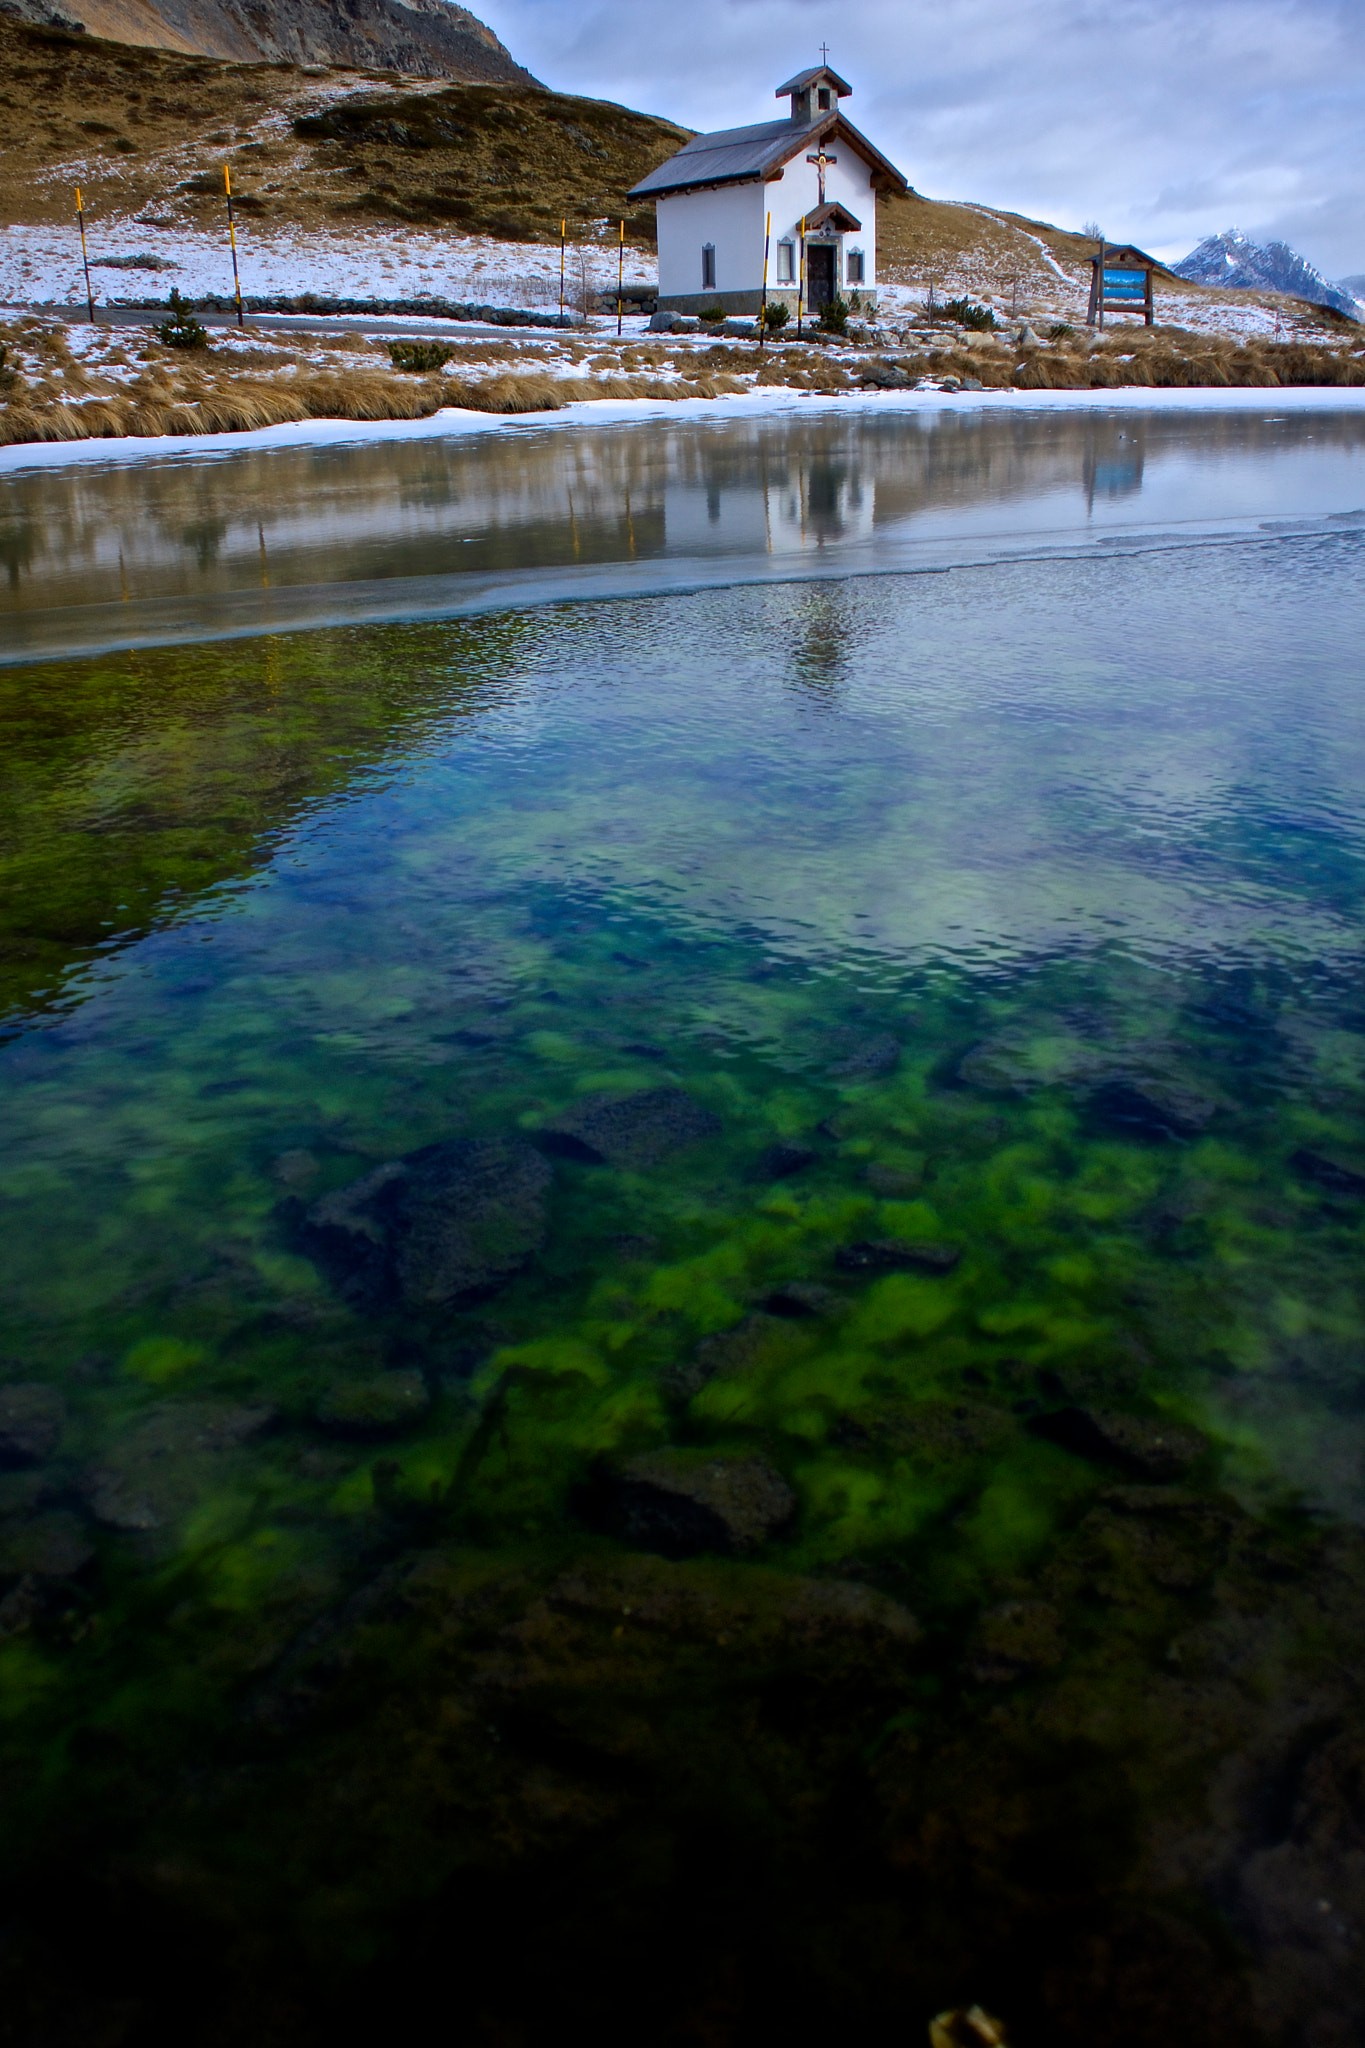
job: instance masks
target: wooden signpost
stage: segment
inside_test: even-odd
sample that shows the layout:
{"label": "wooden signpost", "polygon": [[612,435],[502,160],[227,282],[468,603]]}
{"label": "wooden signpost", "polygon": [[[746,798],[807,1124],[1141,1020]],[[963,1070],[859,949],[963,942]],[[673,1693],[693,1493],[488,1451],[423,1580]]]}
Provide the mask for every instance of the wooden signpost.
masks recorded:
{"label": "wooden signpost", "polygon": [[1092,280],[1087,325],[1103,329],[1106,309],[1131,313],[1142,312],[1148,328],[1154,324],[1153,295],[1153,272],[1157,266],[1155,260],[1132,245],[1111,246],[1101,240],[1097,255],[1091,258]]}

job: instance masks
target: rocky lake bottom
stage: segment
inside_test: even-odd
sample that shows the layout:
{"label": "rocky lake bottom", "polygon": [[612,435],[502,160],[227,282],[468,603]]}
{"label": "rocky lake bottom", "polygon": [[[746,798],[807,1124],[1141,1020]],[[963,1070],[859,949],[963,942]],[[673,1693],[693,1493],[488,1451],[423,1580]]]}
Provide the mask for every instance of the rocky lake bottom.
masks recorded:
{"label": "rocky lake bottom", "polygon": [[[1319,523],[1145,551],[718,588],[73,654],[0,672],[0,1966],[7,2042],[142,2048],[334,2043],[430,2026],[469,2044],[927,2042],[1046,2048],[1346,2048],[1365,2032],[1365,1299],[1365,740],[1361,529]],[[855,521],[847,474],[820,502]]]}

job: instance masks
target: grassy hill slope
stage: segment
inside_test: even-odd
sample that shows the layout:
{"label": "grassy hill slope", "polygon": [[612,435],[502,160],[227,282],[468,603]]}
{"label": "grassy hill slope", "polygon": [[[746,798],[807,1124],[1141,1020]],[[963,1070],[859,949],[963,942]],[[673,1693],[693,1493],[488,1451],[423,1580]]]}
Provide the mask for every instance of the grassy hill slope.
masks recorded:
{"label": "grassy hill slope", "polygon": [[[0,22],[0,224],[69,219],[78,182],[92,210],[198,225],[221,211],[222,164],[230,164],[241,211],[260,220],[322,225],[394,220],[438,224],[516,242],[556,238],[561,217],[575,227],[620,216],[628,187],[687,137],[677,125],[610,104],[547,91],[535,85],[481,85],[405,80],[395,73],[217,61]],[[634,239],[653,240],[653,209],[629,221]]]}

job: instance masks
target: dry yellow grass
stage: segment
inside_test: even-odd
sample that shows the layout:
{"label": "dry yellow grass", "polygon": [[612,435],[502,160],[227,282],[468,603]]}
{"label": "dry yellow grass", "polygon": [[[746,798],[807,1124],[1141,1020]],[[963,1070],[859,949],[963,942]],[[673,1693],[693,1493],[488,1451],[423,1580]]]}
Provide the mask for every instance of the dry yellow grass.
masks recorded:
{"label": "dry yellow grass", "polygon": [[188,381],[178,388],[165,382],[116,396],[73,401],[64,397],[44,403],[30,391],[0,406],[0,445],[132,436],[140,438],[240,432],[311,419],[385,420],[427,417],[450,400],[438,381],[362,375],[301,377],[288,386],[229,379],[211,388]]}
{"label": "dry yellow grass", "polygon": [[1102,337],[1079,333],[1052,345],[1022,348],[1002,337],[947,338],[941,346],[887,357],[912,376],[975,378],[987,389],[1060,390],[1125,388],[1269,388],[1294,385],[1337,387],[1365,384],[1365,342],[1243,341],[1230,337],[1191,334],[1182,330],[1134,327],[1109,331]]}
{"label": "dry yellow grass", "polygon": [[989,390],[1365,385],[1365,341],[1352,333],[1336,340],[1244,341],[1174,329],[1116,328],[1099,337],[1081,330],[1051,343],[1020,346],[1012,333],[981,334],[945,327],[933,344],[878,356],[874,352],[792,339],[762,352],[746,343],[695,348],[598,343],[592,355],[596,376],[555,374],[554,355],[583,364],[584,351],[547,343],[541,358],[530,344],[463,351],[453,374],[413,377],[362,359],[343,369],[325,350],[269,349],[248,343],[235,354],[179,355],[147,341],[133,347],[142,367],[134,377],[112,375],[111,365],[131,366],[124,348],[82,361],[58,324],[28,319],[0,328],[0,340],[27,370],[0,375],[0,443],[238,432],[313,418],[364,421],[418,419],[447,407],[511,416],[547,412],[594,400],[714,398],[760,387],[785,387],[820,395],[856,391],[888,360],[915,379],[971,378]]}

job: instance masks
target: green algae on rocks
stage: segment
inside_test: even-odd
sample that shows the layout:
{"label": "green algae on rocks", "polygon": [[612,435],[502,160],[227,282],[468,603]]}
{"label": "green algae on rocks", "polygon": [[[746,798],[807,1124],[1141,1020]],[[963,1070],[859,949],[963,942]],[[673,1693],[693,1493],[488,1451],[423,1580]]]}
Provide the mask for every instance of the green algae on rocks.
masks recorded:
{"label": "green algae on rocks", "polygon": [[[1064,563],[830,591],[729,591],[446,626],[352,630],[7,672],[12,1036],[0,1056],[5,1359],[0,1385],[0,1686],[9,2007],[20,2039],[162,2039],[175,2014],[195,2043],[365,2038],[456,1982],[468,2038],[540,2041],[568,2023],[606,2041],[921,2037],[934,2013],[980,2002],[1021,2042],[1294,2041],[1323,2009],[1349,2034],[1365,2020],[1351,1964],[1363,1735],[1354,1671],[1365,1610],[1359,1400],[1365,1017],[1359,982],[1362,833],[1342,639],[1357,627],[1357,542],[1345,535],[1256,558]],[[1135,636],[1098,653],[1083,621],[1119,605]],[[1138,660],[1176,605],[1192,644]],[[1291,687],[1307,737],[1269,744]]]}

